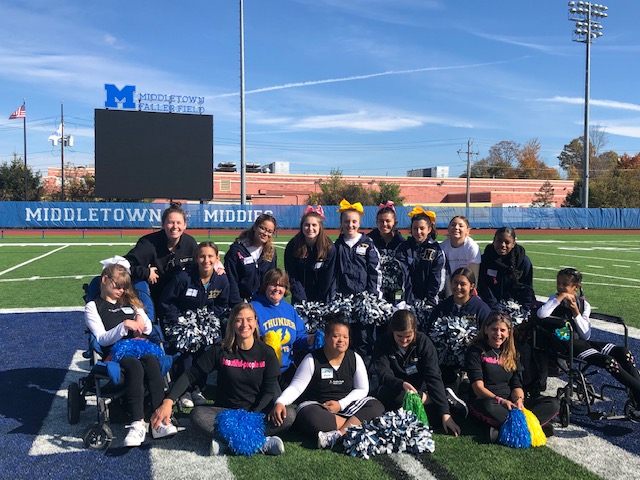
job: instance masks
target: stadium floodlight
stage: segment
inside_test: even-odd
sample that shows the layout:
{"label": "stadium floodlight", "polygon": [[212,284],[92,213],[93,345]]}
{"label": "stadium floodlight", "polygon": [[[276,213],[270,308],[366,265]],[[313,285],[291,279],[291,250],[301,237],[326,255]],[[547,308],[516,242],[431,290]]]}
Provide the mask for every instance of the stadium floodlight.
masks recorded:
{"label": "stadium floodlight", "polygon": [[576,42],[585,43],[586,49],[585,88],[584,117],[584,150],[583,175],[582,204],[583,208],[588,208],[589,202],[589,149],[590,145],[589,134],[589,109],[590,87],[590,57],[591,43],[597,38],[602,36],[602,26],[599,22],[600,19],[604,19],[609,15],[605,12],[609,9],[605,5],[581,1],[576,2],[568,1],[569,11],[569,20],[576,23],[573,31],[572,40]]}

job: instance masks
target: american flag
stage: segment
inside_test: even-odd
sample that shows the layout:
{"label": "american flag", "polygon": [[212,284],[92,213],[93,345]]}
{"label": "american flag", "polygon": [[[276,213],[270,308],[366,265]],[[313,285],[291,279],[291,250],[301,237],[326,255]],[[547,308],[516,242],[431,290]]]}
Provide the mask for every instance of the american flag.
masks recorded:
{"label": "american flag", "polygon": [[26,110],[24,105],[22,105],[15,111],[10,115],[9,119],[26,118]]}

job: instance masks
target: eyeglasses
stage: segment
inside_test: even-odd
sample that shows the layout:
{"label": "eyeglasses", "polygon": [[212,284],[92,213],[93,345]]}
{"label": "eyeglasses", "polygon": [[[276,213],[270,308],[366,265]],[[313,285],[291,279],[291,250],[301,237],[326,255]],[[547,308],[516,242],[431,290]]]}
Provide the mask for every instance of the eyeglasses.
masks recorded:
{"label": "eyeglasses", "polygon": [[108,277],[112,284],[113,289],[118,290],[124,290],[125,288],[125,287],[118,284],[112,279],[114,278]]}
{"label": "eyeglasses", "polygon": [[260,231],[268,235],[272,235],[274,234],[274,230],[269,229],[265,227],[262,225],[261,225],[258,227]]}

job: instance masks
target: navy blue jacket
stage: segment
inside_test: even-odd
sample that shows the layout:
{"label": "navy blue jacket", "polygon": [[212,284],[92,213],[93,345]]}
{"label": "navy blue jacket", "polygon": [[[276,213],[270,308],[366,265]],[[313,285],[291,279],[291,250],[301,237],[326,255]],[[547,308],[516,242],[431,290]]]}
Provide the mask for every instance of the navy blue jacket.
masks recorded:
{"label": "navy blue jacket", "polygon": [[342,233],[334,244],[336,251],[336,265],[335,269],[336,287],[337,292],[347,295],[366,291],[375,295],[380,299],[382,294],[381,289],[382,278],[380,269],[379,254],[372,241],[366,234],[362,234],[360,240],[351,248],[345,243]]}
{"label": "navy blue jacket", "polygon": [[292,303],[297,304],[304,300],[328,303],[335,293],[335,279],[336,247],[331,248],[326,259],[317,261],[317,250],[315,245],[307,250],[307,256],[303,258],[298,258],[294,255],[295,239],[293,239],[286,245],[284,260],[285,269],[290,278]]}
{"label": "navy blue jacket", "polygon": [[205,307],[216,315],[222,321],[221,315],[228,306],[230,290],[227,274],[219,275],[214,272],[206,289],[199,277],[197,265],[191,265],[171,279],[169,283],[163,290],[160,305],[160,315],[165,326],[169,326],[177,322],[178,317],[189,310],[194,311]]}
{"label": "navy blue jacket", "polygon": [[377,228],[368,233],[368,236],[373,240],[374,244],[381,255],[393,255],[398,247],[405,239],[399,231],[395,229],[391,242],[387,243],[385,241]]}
{"label": "navy blue jacket", "polygon": [[231,307],[246,300],[250,301],[251,297],[258,289],[264,274],[277,266],[277,256],[275,252],[272,261],[265,260],[262,255],[256,263],[251,256],[248,249],[242,241],[236,241],[230,247],[224,258],[224,265],[230,284],[230,292],[229,303]]}
{"label": "navy blue jacket", "polygon": [[453,296],[450,296],[438,304],[432,311],[429,321],[428,331],[437,319],[449,316],[462,317],[470,321],[475,323],[478,329],[487,318],[491,311],[490,307],[478,296],[472,295],[470,299],[465,304],[460,307],[454,303]]}
{"label": "navy blue jacket", "polygon": [[504,257],[500,257],[495,251],[494,245],[490,243],[486,247],[481,260],[478,281],[478,294],[491,309],[498,310],[501,300],[516,300],[522,307],[529,308],[535,299],[533,287],[533,269],[532,264],[523,247],[516,244],[511,252]]}
{"label": "navy blue jacket", "polygon": [[445,287],[446,267],[445,255],[437,241],[428,240],[419,245],[413,237],[409,237],[396,249],[396,257],[400,262],[404,272],[404,288],[402,299],[411,305],[417,299],[425,299],[431,305],[437,305],[439,301],[439,295]]}

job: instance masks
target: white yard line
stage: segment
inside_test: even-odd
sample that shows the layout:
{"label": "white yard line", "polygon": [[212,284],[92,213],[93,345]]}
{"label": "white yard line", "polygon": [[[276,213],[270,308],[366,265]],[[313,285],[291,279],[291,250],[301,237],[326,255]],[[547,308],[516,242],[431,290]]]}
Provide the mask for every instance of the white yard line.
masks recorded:
{"label": "white yard line", "polygon": [[24,278],[0,279],[0,283],[5,282],[16,282],[31,281],[42,280],[65,279],[75,279],[80,280],[84,278],[90,278],[94,277],[100,274],[87,274],[83,275],[77,275],[59,276],[45,277],[39,276],[35,276]]}
{"label": "white yard line", "polygon": [[[603,259],[602,257],[598,257],[577,255],[569,252],[565,254],[547,252],[531,251],[527,251],[527,253],[530,257],[533,254],[538,255],[555,256],[577,258],[587,260],[593,260],[602,261]],[[620,262],[627,262],[631,264],[636,265],[640,264],[640,261],[635,260],[613,259],[612,260]],[[625,251],[629,251],[626,248]],[[608,260],[607,258],[603,260]]]}
{"label": "white yard line", "polygon": [[22,308],[0,308],[0,314],[30,313],[47,313],[70,312],[84,312],[85,309],[84,306],[72,306],[70,307],[44,307]]}
{"label": "white yard line", "polygon": [[69,245],[65,244],[59,248],[53,250],[47,253],[29,260],[5,270],[0,272],[0,276],[17,269],[22,267],[33,262],[48,256],[59,251],[68,247]]}
{"label": "white yard line", "polygon": [[435,480],[436,478],[412,455],[404,453],[393,453],[388,456],[404,471],[411,477],[417,480]]}

